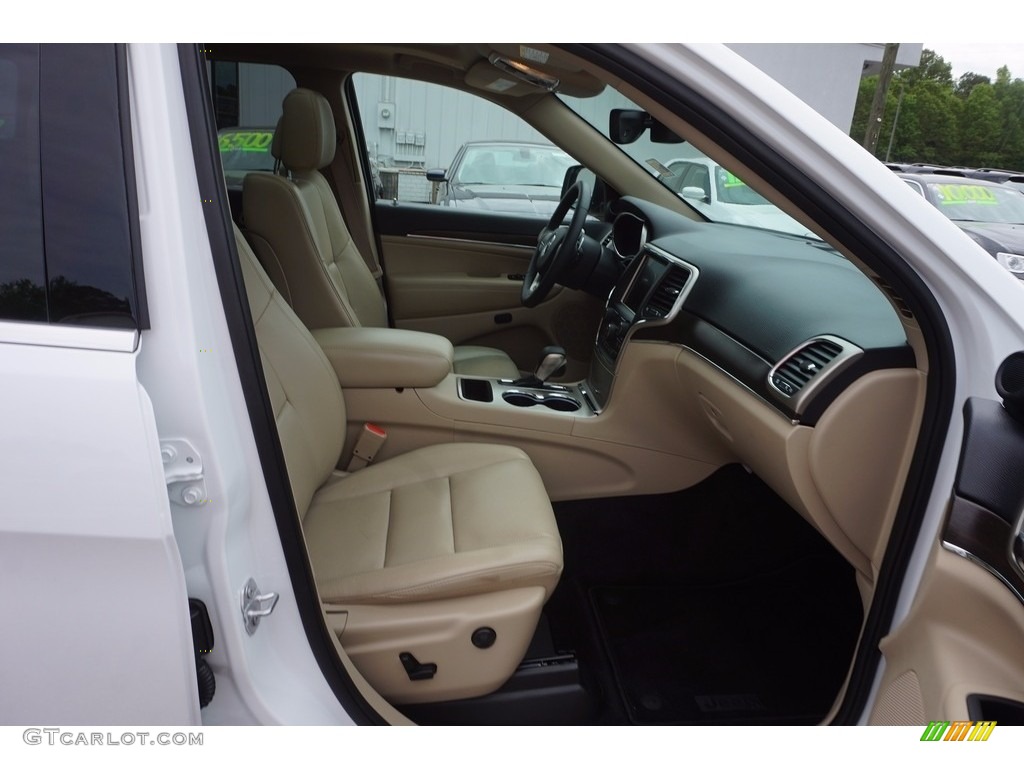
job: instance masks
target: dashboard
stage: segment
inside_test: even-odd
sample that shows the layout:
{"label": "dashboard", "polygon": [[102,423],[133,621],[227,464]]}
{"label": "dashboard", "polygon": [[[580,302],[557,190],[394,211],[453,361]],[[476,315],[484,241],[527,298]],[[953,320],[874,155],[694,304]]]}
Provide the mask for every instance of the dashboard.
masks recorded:
{"label": "dashboard", "polygon": [[626,197],[614,203],[612,229],[606,241],[626,266],[609,297],[596,341],[589,382],[599,409],[608,403],[622,349],[628,341],[662,341],[686,347],[729,376],[733,381],[795,423],[813,426],[831,402],[852,382],[873,370],[914,367],[915,358],[896,310],[877,285],[826,243],[807,237],[732,225],[692,221],[644,200]]}

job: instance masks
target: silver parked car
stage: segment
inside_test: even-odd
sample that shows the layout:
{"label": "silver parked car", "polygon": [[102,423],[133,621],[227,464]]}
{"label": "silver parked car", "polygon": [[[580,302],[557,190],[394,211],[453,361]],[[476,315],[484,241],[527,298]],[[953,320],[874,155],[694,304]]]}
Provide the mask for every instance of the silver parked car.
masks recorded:
{"label": "silver parked car", "polygon": [[474,141],[466,143],[459,149],[447,171],[440,169],[428,170],[428,180],[445,184],[438,201],[443,206],[515,213],[527,213],[548,216],[554,211],[560,198],[566,170],[577,163],[568,153],[552,145],[539,143]]}

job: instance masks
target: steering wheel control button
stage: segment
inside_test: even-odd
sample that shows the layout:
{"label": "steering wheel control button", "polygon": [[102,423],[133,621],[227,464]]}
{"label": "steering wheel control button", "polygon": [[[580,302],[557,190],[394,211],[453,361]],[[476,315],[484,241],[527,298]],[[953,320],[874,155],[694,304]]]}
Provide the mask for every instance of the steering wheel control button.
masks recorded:
{"label": "steering wheel control button", "polygon": [[481,627],[472,632],[471,640],[474,646],[481,649],[490,648],[496,642],[497,634],[493,628],[487,627]]}

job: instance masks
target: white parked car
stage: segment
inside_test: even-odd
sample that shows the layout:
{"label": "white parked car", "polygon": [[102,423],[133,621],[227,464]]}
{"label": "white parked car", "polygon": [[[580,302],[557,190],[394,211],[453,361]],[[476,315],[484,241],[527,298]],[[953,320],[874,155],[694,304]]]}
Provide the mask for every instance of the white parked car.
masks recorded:
{"label": "white parked car", "polygon": [[[709,45],[232,45],[0,45],[0,488],[0,570],[6,621],[0,633],[0,721],[9,724],[234,724],[309,723],[835,724],[1024,721],[1024,541],[1020,534],[1024,489],[1024,313],[1016,280],[945,216],[807,106],[727,49]],[[576,159],[551,219],[375,198],[360,120],[350,75],[387,78],[387,115],[418,144],[413,116],[473,114],[458,99],[476,100],[541,133]],[[783,210],[814,238],[706,219],[648,171],[636,127],[697,145],[764,206]],[[242,119],[275,126],[276,172],[247,174],[233,221],[216,136]],[[266,100],[240,106],[237,72]],[[420,85],[443,103],[398,99]]]}
{"label": "white parked car", "polygon": [[659,176],[665,184],[712,221],[737,224],[802,235],[810,234],[809,229],[786,214],[731,172],[710,158],[702,157],[674,159],[665,164],[666,171]]}

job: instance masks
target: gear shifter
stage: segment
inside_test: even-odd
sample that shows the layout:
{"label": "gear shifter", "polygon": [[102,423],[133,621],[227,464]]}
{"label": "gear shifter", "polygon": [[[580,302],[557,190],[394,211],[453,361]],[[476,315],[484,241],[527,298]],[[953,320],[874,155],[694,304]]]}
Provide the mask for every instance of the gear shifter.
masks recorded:
{"label": "gear shifter", "polygon": [[513,381],[514,386],[534,388],[543,388],[547,380],[564,372],[566,365],[566,352],[564,348],[559,346],[547,346],[542,349],[541,359],[534,374]]}

